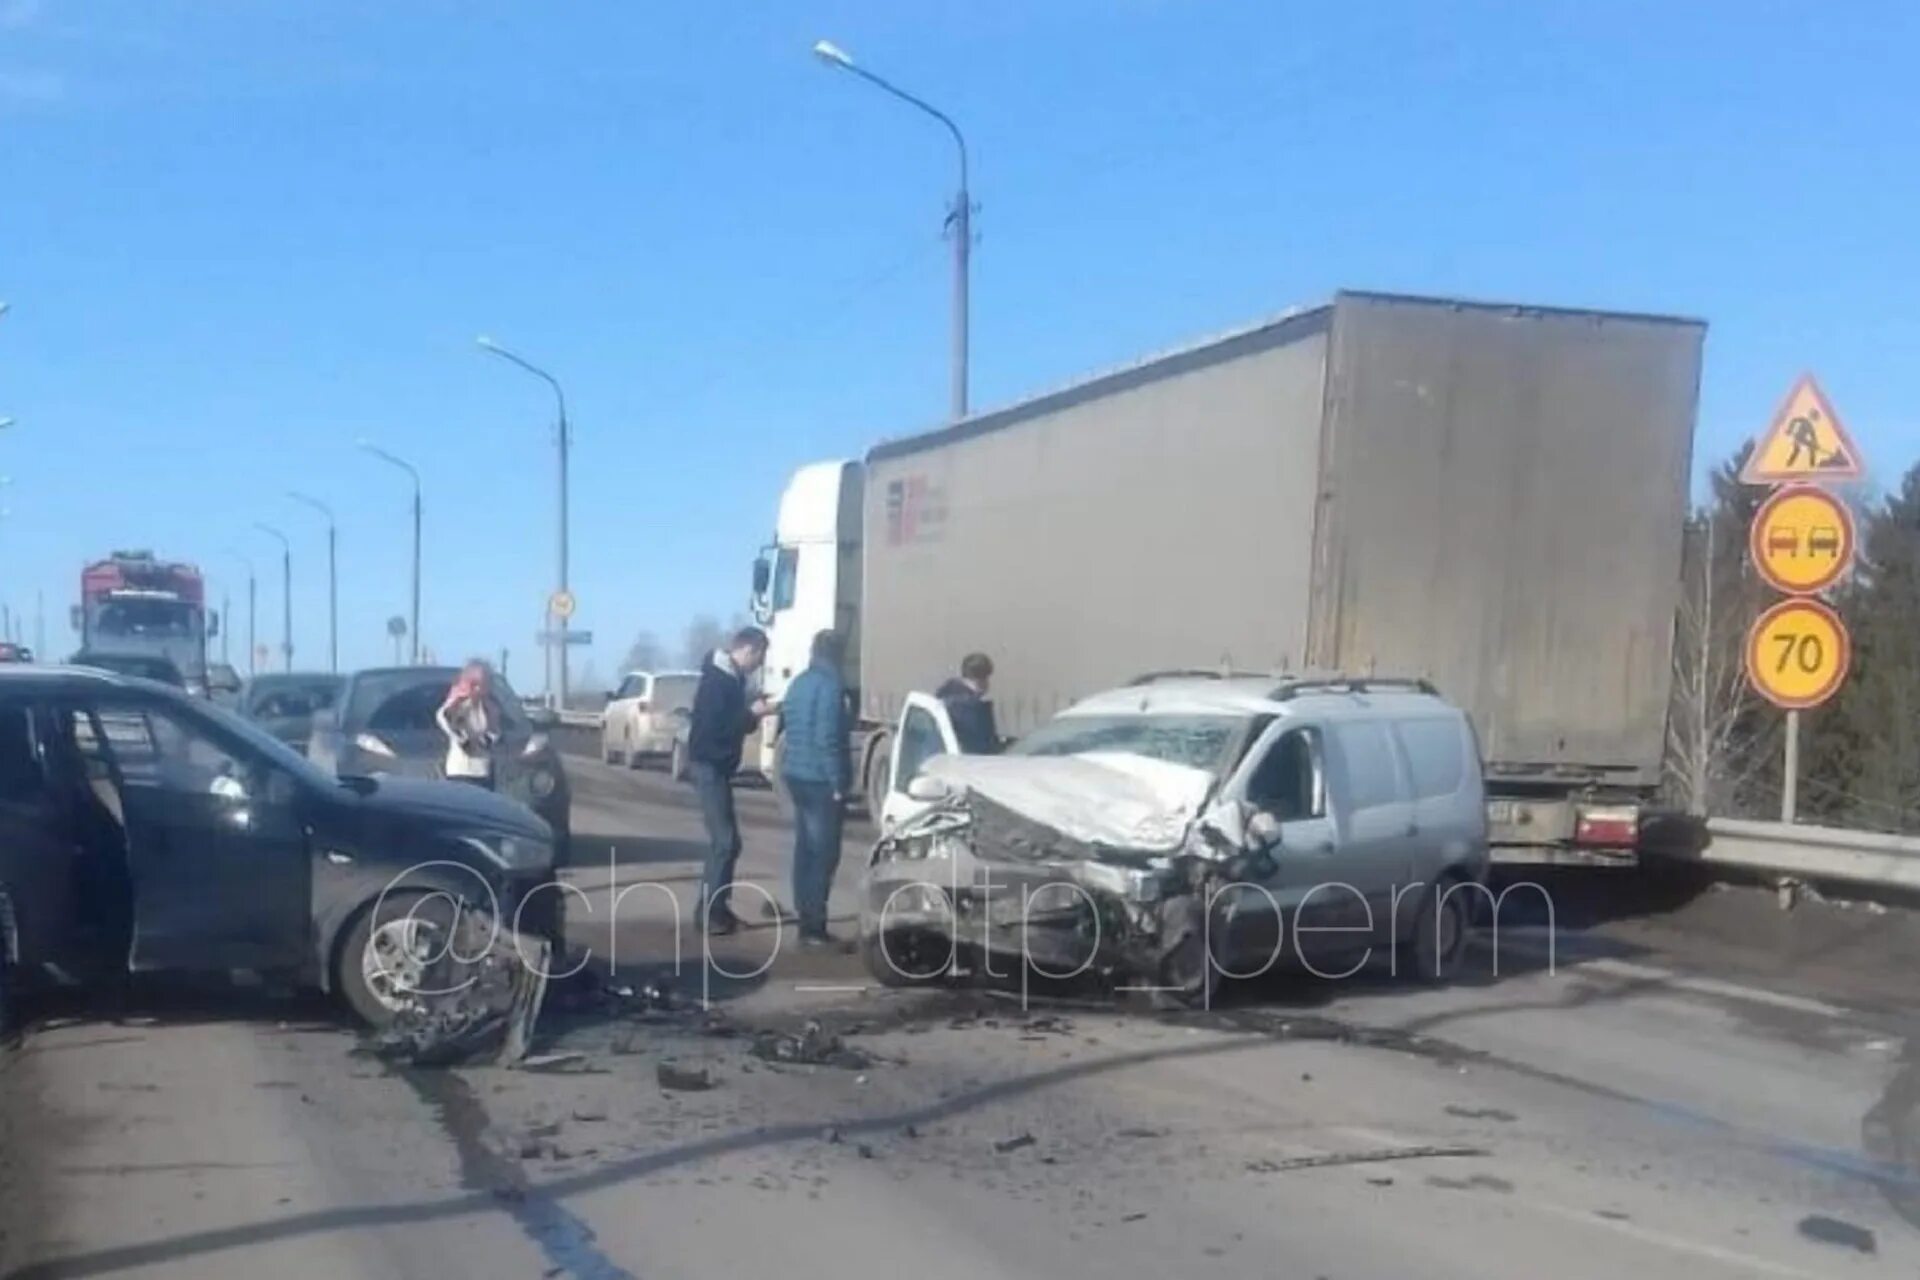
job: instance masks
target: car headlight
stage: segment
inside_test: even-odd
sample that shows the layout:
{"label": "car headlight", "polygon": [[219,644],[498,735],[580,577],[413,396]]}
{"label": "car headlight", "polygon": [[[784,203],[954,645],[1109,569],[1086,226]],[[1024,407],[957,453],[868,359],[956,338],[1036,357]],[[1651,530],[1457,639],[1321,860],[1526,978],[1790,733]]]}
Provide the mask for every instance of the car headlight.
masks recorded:
{"label": "car headlight", "polygon": [[531,771],[528,778],[529,791],[536,800],[543,800],[549,797],[555,792],[557,785],[556,775],[549,769],[542,767]]}
{"label": "car headlight", "polygon": [[549,842],[528,837],[489,832],[472,834],[461,837],[463,842],[508,871],[540,870],[550,866],[553,858],[552,846]]}

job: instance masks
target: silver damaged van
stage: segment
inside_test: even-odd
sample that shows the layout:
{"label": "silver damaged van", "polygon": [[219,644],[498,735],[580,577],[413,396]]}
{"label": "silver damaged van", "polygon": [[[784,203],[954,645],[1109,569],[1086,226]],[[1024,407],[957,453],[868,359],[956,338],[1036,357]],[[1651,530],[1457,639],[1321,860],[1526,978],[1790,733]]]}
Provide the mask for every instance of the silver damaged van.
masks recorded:
{"label": "silver damaged van", "polygon": [[891,985],[934,980],[981,966],[997,976],[1019,963],[1058,978],[1096,972],[1157,1002],[1209,1002],[1222,977],[1251,977],[1281,966],[1342,978],[1374,960],[1427,981],[1445,978],[1462,960],[1488,868],[1486,810],[1478,746],[1468,717],[1423,681],[1352,677],[1210,676],[1180,673],[1148,677],[1079,702],[998,756],[960,756],[942,704],[918,693],[909,697],[897,732],[880,838],[870,858],[862,904],[861,947],[873,977]]}

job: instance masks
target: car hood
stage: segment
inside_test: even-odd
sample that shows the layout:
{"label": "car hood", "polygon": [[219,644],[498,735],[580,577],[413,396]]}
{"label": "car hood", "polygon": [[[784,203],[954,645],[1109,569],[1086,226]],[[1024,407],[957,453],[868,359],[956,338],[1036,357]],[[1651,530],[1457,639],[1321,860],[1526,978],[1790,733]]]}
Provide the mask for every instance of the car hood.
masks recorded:
{"label": "car hood", "polygon": [[461,783],[410,778],[383,774],[353,781],[353,785],[360,794],[363,806],[398,818],[427,819],[541,839],[552,838],[547,823],[522,804],[481,787]]}
{"label": "car hood", "polygon": [[1169,852],[1181,846],[1212,789],[1213,774],[1197,768],[1125,753],[1103,752],[1069,756],[938,756],[925,763],[924,773],[956,788],[977,794],[1024,817],[1091,845],[1150,852]]}

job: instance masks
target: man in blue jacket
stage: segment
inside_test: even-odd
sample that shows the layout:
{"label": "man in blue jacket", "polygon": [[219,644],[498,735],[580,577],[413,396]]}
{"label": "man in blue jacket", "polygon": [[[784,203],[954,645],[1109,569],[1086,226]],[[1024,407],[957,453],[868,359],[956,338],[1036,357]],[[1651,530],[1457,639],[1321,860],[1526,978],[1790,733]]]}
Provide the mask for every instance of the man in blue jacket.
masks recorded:
{"label": "man in blue jacket", "polygon": [[764,699],[748,699],[747,680],[763,663],[768,642],[765,632],[749,626],[736,633],[726,646],[704,659],[690,715],[687,751],[688,772],[698,792],[709,845],[700,888],[700,920],[710,934],[729,934],[739,927],[730,905],[730,893],[741,845],[731,783],[742,759],[744,741],[768,709]]}
{"label": "man in blue jacket", "polygon": [[795,836],[792,873],[794,902],[803,946],[818,947],[834,942],[827,928],[828,899],[841,852],[843,805],[851,784],[844,683],[840,668],[844,643],[834,631],[822,631],[813,638],[810,666],[790,683],[781,705],[781,776],[794,802]]}

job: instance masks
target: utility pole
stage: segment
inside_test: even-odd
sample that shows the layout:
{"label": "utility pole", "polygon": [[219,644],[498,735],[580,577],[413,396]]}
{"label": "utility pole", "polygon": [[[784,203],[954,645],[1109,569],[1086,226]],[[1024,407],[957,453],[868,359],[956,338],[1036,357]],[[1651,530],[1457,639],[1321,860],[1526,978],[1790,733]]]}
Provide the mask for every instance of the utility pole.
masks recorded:
{"label": "utility pole", "polygon": [[[554,600],[569,597],[569,466],[570,432],[564,393],[558,381],[550,374],[482,334],[476,341],[483,350],[507,360],[548,384],[556,397],[558,464],[558,588],[547,604],[545,634],[549,651],[549,671],[558,666],[558,702],[549,688],[548,704],[558,709],[566,707],[569,690],[568,613],[554,609]],[[558,650],[557,660],[550,652]]]}
{"label": "utility pole", "polygon": [[44,590],[36,590],[35,639],[34,646],[36,661],[47,662],[44,601]]}

